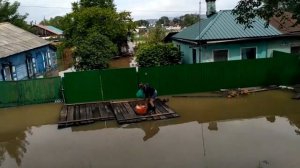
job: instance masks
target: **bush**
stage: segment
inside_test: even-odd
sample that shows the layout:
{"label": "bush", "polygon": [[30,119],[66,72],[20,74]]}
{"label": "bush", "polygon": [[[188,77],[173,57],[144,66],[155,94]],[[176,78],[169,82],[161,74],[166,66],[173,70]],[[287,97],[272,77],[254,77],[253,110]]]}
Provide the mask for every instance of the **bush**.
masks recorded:
{"label": "bush", "polygon": [[171,65],[180,64],[181,62],[181,54],[179,50],[171,44],[144,44],[140,46],[139,47],[136,54],[137,58],[137,61],[140,67],[145,67],[160,66]]}

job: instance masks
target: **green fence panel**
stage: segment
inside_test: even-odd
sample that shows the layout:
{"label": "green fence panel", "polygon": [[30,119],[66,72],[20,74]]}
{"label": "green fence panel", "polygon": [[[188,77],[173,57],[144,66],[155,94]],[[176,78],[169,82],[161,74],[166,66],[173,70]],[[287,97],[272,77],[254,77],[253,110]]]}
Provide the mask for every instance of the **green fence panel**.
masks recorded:
{"label": "green fence panel", "polygon": [[148,83],[157,89],[160,95],[166,95],[187,93],[211,91],[222,89],[239,88],[243,87],[266,86],[273,84],[282,85],[294,84],[299,82],[300,72],[300,68],[298,56],[296,56],[279,52],[275,52],[273,58],[250,60],[243,60],[222,62],[206,63],[187,65],[182,65],[163,67],[141,68],[138,75],[141,82]]}
{"label": "green fence panel", "polygon": [[55,77],[57,78],[52,78],[38,79],[23,81],[18,82],[18,86],[20,95],[19,96],[19,100],[20,104],[32,104],[34,103],[39,104],[37,103],[53,102],[56,100],[61,99],[61,78],[59,77]]}
{"label": "green fence panel", "polygon": [[18,89],[17,82],[0,82],[0,107],[8,107],[17,105],[19,101],[19,94]]}
{"label": "green fence panel", "polygon": [[100,71],[102,85],[103,97],[104,100],[123,99],[130,98],[134,98],[136,94],[138,86],[137,73],[135,68],[127,68],[123,69],[118,69],[104,70]]}
{"label": "green fence panel", "polygon": [[65,103],[69,104],[78,103],[88,102],[101,101],[103,100],[101,85],[100,71],[96,70],[92,71],[77,72],[69,73],[65,73],[65,76],[63,80],[64,92]]}
{"label": "green fence panel", "polygon": [[44,103],[49,102],[53,102],[62,98],[61,95],[61,81],[60,77],[56,77],[54,78],[48,78],[29,80],[18,81],[6,82],[0,82],[0,107],[8,107],[21,105],[32,104]]}

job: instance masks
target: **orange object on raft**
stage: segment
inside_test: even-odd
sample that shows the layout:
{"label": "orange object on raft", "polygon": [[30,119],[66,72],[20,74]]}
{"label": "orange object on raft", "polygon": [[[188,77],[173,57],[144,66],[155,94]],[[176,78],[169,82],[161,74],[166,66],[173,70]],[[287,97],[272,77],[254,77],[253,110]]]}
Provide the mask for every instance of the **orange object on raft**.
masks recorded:
{"label": "orange object on raft", "polygon": [[144,105],[136,105],[135,108],[135,112],[139,115],[145,115],[147,112],[147,107]]}

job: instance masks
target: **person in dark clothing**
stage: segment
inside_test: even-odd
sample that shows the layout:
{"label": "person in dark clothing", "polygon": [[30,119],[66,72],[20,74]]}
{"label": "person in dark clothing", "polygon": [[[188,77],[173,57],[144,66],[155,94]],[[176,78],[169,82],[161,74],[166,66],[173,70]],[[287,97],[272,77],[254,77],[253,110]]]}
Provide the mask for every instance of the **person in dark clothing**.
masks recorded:
{"label": "person in dark clothing", "polygon": [[155,110],[154,100],[156,99],[157,95],[157,91],[156,89],[152,87],[147,84],[140,83],[139,86],[139,88],[143,90],[147,104],[149,104],[148,107],[148,111],[150,111],[154,112]]}

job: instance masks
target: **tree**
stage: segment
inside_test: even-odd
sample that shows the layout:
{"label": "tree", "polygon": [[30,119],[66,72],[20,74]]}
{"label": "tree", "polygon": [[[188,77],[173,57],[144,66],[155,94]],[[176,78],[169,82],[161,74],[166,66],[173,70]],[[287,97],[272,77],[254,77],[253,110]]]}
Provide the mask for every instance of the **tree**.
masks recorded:
{"label": "tree", "polygon": [[162,42],[166,35],[166,31],[163,27],[159,26],[157,26],[149,30],[148,37],[146,39],[146,43],[153,44],[153,43],[156,44]]}
{"label": "tree", "polygon": [[137,20],[139,21],[135,21],[135,24],[140,27],[142,26],[149,27],[150,23],[146,20]]}
{"label": "tree", "polygon": [[72,3],[73,9],[73,10],[77,10],[81,8],[97,7],[102,8],[110,9],[115,10],[115,5],[113,0],[80,0],[80,2],[76,2]]}
{"label": "tree", "polygon": [[48,20],[44,19],[44,20],[40,22],[40,24],[45,25],[50,25],[58,28],[63,30],[64,24],[64,17],[62,16],[57,16],[53,18],[51,18]]}
{"label": "tree", "polygon": [[192,25],[198,22],[199,22],[200,19],[198,14],[186,14],[182,16],[180,16],[180,26],[183,27],[187,27]]}
{"label": "tree", "polygon": [[169,26],[170,25],[170,21],[168,17],[166,16],[164,16],[160,18],[156,23],[156,25],[161,26],[161,25],[165,26]]}
{"label": "tree", "polygon": [[30,26],[26,23],[25,19],[27,18],[28,14],[22,15],[21,16],[18,12],[18,9],[20,5],[20,3],[19,2],[15,2],[11,4],[8,0],[0,0],[0,22],[9,22],[17,26],[26,30],[30,30]]}
{"label": "tree", "polygon": [[[250,28],[255,21],[255,17],[260,17],[266,20],[266,26],[268,26],[270,18],[275,17],[273,16],[280,17],[283,25],[288,19],[295,19],[296,21],[295,25],[300,23],[300,1],[298,0],[240,0],[238,4],[233,11],[233,14],[237,16],[236,21],[240,24],[244,24],[246,28]],[[291,18],[284,12],[288,11],[292,13],[292,18]]]}
{"label": "tree", "polygon": [[136,54],[137,58],[137,61],[140,67],[145,67],[162,66],[180,64],[181,60],[181,54],[179,50],[171,44],[164,44],[161,43],[157,44],[144,44],[140,46],[139,47]]}
{"label": "tree", "polygon": [[86,70],[103,69],[108,67],[108,62],[116,53],[117,49],[115,45],[109,40],[109,38],[97,32],[93,32],[93,33],[87,35],[87,37],[77,42],[76,47],[74,54],[74,57],[78,59],[78,61],[75,65],[76,70]]}
{"label": "tree", "polygon": [[[117,12],[115,8],[112,0],[82,0],[79,2],[73,4],[73,12],[65,16],[63,20],[63,24],[62,29],[64,30],[65,42],[65,46],[70,48],[74,47],[77,53],[75,56],[80,58],[76,68],[82,70],[101,68],[106,68],[107,62],[109,57],[103,57],[95,52],[100,45],[95,45],[90,49],[93,51],[83,57],[79,55],[87,53],[79,42],[84,43],[85,40],[90,41],[92,40],[86,38],[97,33],[105,37],[103,45],[112,43],[116,45],[120,53],[122,47],[127,45],[127,41],[129,36],[131,36],[131,32],[135,29],[135,25],[131,17],[130,12]],[[89,61],[96,61],[95,66],[92,62],[88,62],[88,56],[92,59]],[[112,53],[117,54],[117,52],[112,52],[111,53],[109,49],[107,52],[111,54]],[[99,48],[101,50],[108,49],[106,48],[103,49]],[[98,37],[99,35],[93,37]],[[86,63],[91,63],[91,65]],[[100,63],[102,64],[100,67]]]}
{"label": "tree", "polygon": [[178,18],[174,18],[172,21],[174,25],[181,25],[181,20]]}

